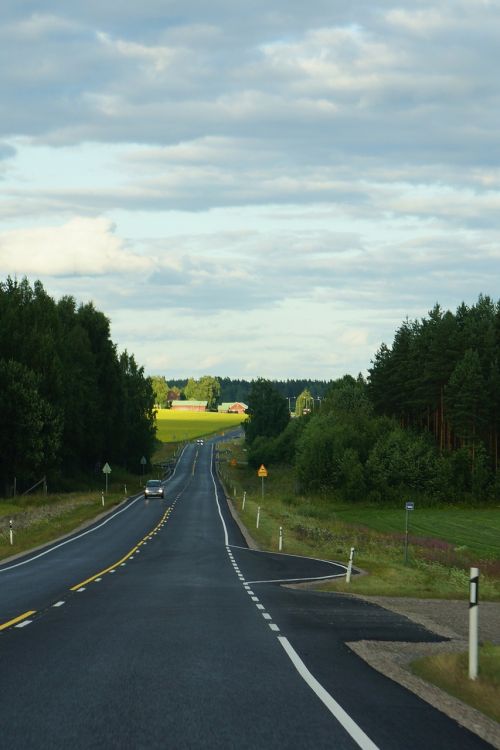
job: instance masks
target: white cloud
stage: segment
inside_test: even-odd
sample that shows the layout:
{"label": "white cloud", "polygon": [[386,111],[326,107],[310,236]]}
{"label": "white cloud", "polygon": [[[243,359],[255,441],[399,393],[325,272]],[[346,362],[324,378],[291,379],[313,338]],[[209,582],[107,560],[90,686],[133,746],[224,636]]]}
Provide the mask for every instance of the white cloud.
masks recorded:
{"label": "white cloud", "polygon": [[[262,0],[246,5],[218,0],[177,5],[156,0],[123,0],[119,12],[103,0],[69,4],[47,0],[43,13],[31,14],[21,3],[4,0],[0,42],[2,118],[0,122],[0,214],[6,226],[0,237],[0,272],[41,276],[51,292],[92,299],[115,320],[120,342],[156,371],[160,366],[180,374],[203,374],[210,366],[235,375],[339,375],[364,369],[380,339],[388,340],[402,318],[422,315],[438,300],[447,307],[492,291],[500,244],[500,98],[498,90],[500,15],[498,4],[477,0],[352,3],[289,0],[279,7]],[[168,337],[169,351],[159,344]]]}
{"label": "white cloud", "polygon": [[47,276],[68,276],[79,275],[96,276],[115,272],[132,274],[152,269],[152,261],[129,251],[123,246],[123,242],[115,235],[111,222],[106,219],[75,218],[60,226],[40,227],[7,231],[0,234],[0,269],[3,274],[33,274]]}

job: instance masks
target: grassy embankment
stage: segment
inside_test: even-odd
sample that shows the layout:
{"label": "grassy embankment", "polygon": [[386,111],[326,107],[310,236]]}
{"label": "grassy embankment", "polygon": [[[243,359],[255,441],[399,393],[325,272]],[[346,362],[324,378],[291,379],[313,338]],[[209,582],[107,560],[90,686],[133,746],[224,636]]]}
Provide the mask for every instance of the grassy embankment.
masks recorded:
{"label": "grassy embankment", "polygon": [[[109,477],[108,492],[105,496],[104,509],[102,503],[102,492],[105,487],[105,480],[103,475],[101,489],[96,490],[95,478],[92,479],[93,489],[75,492],[48,493],[38,492],[0,502],[0,560],[45,544],[63,535],[71,532],[87,521],[91,521],[102,512],[116,505],[124,499],[126,486],[128,495],[135,493],[142,487],[144,482],[150,475],[143,477],[120,470],[114,470]],[[13,519],[14,544],[10,546],[9,523]]]}
{"label": "grassy embankment", "polygon": [[[444,507],[440,509],[415,509],[410,516],[409,557],[407,565],[403,561],[405,520],[404,501],[400,510],[369,505],[337,503],[331,498],[301,497],[296,494],[292,472],[284,468],[272,466],[265,482],[265,497],[261,497],[261,481],[254,470],[247,467],[244,446],[235,440],[229,444],[230,453],[221,456],[221,469],[232,497],[236,491],[235,505],[249,531],[264,548],[277,550],[280,525],[284,532],[284,551],[347,562],[351,546],[355,548],[355,564],[371,575],[354,576],[349,586],[344,580],[323,584],[322,589],[373,595],[404,596],[431,598],[468,599],[469,566],[476,565],[481,569],[481,599],[500,601],[500,508],[482,508]],[[256,511],[261,505],[260,529],[255,529]],[[243,490],[247,491],[245,511],[241,510]],[[233,458],[237,465],[230,465]]]}
{"label": "grassy embankment", "polygon": [[[356,565],[368,571],[369,575],[355,576],[349,585],[343,580],[319,585],[319,589],[362,594],[427,598],[462,599],[467,607],[469,566],[476,565],[481,569],[481,600],[500,601],[500,508],[477,508],[449,507],[414,510],[410,517],[410,542],[408,565],[403,561],[405,514],[403,501],[401,509],[337,503],[330,498],[297,497],[291,471],[281,467],[270,466],[268,478],[264,480],[264,497],[261,481],[247,465],[244,447],[241,442],[221,444],[220,469],[228,491],[242,520],[256,541],[265,549],[278,550],[279,526],[284,530],[284,552],[347,562],[351,546],[356,548]],[[496,720],[500,721],[500,647],[489,644],[481,648],[479,678],[473,682],[468,680],[467,654],[450,654],[428,657],[411,664],[416,673]],[[261,509],[259,530],[255,528],[258,505]],[[244,513],[241,506],[244,490],[246,494]]]}

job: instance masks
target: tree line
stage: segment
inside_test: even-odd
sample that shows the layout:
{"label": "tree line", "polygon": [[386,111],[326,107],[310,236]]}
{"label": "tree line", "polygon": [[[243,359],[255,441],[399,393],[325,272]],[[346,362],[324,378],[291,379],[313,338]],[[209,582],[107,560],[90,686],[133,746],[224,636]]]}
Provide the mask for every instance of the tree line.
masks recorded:
{"label": "tree line", "polygon": [[90,303],[78,305],[73,297],[65,296],[56,301],[48,295],[40,280],[31,285],[25,277],[21,282],[8,278],[0,287],[0,492],[11,495],[14,479],[22,487],[46,474],[55,483],[63,483],[66,478],[100,471],[105,461],[138,470],[142,455],[149,459],[155,446],[154,397],[150,379],[144,376],[144,371],[126,351],[119,353],[110,336],[110,321]]}
{"label": "tree line", "polygon": [[[200,380],[188,379],[169,379],[168,383],[164,376],[153,376],[154,383],[158,380],[158,390],[160,401],[166,402],[166,394],[171,390],[176,391],[180,398],[193,398],[199,400],[207,400],[215,407],[218,403],[227,402],[239,402],[248,403],[253,381],[216,376],[203,376]],[[298,400],[306,390],[309,398],[314,400],[314,404],[318,405],[321,399],[325,396],[331,381],[304,379],[289,379],[287,380],[271,380],[274,389],[288,400],[290,410],[296,410]],[[300,409],[305,408],[301,401]]]}
{"label": "tree line", "polygon": [[[293,466],[300,492],[330,493],[348,501],[364,500],[400,502],[404,499],[415,499],[429,504],[438,502],[497,501],[500,497],[499,450],[498,442],[500,413],[500,305],[481,295],[473,306],[461,304],[454,314],[436,305],[423,320],[404,321],[396,332],[392,346],[382,344],[374,357],[368,378],[346,376],[331,383],[328,392],[315,413],[303,408],[301,415],[282,425],[277,433],[272,427],[253,429],[258,422],[253,415],[261,403],[250,394],[250,419],[247,429],[250,462],[256,466],[262,463],[285,462]],[[284,400],[275,389],[274,398]]]}

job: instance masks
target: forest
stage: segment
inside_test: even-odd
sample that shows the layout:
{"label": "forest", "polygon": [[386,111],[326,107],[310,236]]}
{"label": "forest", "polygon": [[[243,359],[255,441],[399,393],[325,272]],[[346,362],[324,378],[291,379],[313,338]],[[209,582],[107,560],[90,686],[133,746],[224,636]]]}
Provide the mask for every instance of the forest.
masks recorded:
{"label": "forest", "polygon": [[154,397],[151,383],[133,357],[126,352],[119,353],[110,336],[110,321],[90,303],[78,305],[73,297],[65,296],[56,301],[48,295],[38,280],[32,286],[27,279],[19,281],[8,278],[0,288],[0,495],[11,495],[16,481],[18,492],[45,475],[54,486],[62,486],[70,476],[73,482],[83,476],[99,472],[105,462],[137,470],[142,455],[149,459],[155,446]]}
{"label": "forest", "polygon": [[[428,504],[443,502],[455,503],[498,502],[500,495],[498,431],[500,426],[500,305],[481,295],[475,305],[461,304],[454,314],[437,305],[421,320],[405,320],[396,331],[392,345],[382,344],[374,356],[367,378],[344,376],[331,384],[319,410],[287,421],[278,434],[264,426],[257,435],[252,423],[260,400],[249,395],[250,418],[247,433],[250,461],[256,466],[261,463],[284,462],[293,466],[299,492],[328,494],[346,501],[397,502],[412,499]],[[275,390],[275,398],[282,398]]]}

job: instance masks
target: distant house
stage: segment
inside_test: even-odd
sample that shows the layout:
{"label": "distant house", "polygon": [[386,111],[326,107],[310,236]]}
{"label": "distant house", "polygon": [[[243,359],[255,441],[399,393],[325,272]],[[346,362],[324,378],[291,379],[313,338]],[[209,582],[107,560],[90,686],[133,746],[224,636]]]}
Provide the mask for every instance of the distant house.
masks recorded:
{"label": "distant house", "polygon": [[173,400],[171,403],[171,408],[176,411],[204,412],[207,410],[208,401],[186,400]]}
{"label": "distant house", "polygon": [[248,405],[242,402],[225,402],[218,406],[218,413],[238,413],[242,414],[248,409]]}

